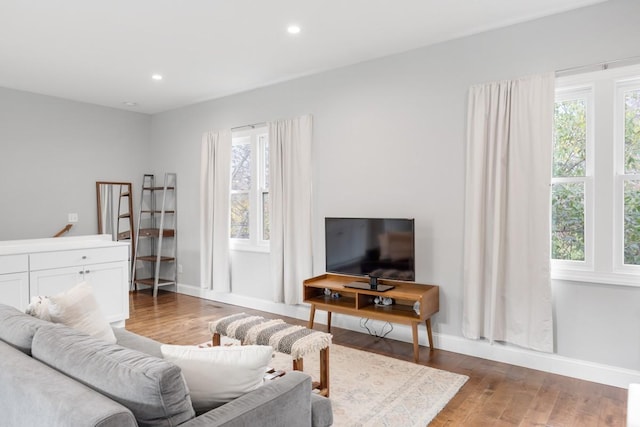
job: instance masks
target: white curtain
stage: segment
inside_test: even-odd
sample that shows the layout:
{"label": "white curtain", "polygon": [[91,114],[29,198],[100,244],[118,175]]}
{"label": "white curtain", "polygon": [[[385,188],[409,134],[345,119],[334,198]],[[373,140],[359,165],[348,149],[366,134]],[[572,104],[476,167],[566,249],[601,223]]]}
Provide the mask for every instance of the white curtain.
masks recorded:
{"label": "white curtain", "polygon": [[501,341],[536,350],[553,352],[553,328],[550,280],[550,190],[552,135],[554,104],[554,76],[550,73],[512,81],[495,82],[471,87],[468,100],[464,269],[463,336],[474,339],[485,338],[491,342]]}
{"label": "white curtain", "polygon": [[290,304],[302,303],[302,281],[312,275],[311,194],[311,165],[312,115],[306,115],[294,119],[277,121],[268,123],[269,133],[270,177],[270,232],[271,274],[275,289],[274,301]]}
{"label": "white curtain", "polygon": [[200,218],[201,232],[200,236],[201,272],[201,287],[227,293],[231,290],[230,281],[229,230],[231,148],[232,146],[231,130],[224,130],[216,132],[208,132],[203,135],[201,157],[200,203],[201,201]]}

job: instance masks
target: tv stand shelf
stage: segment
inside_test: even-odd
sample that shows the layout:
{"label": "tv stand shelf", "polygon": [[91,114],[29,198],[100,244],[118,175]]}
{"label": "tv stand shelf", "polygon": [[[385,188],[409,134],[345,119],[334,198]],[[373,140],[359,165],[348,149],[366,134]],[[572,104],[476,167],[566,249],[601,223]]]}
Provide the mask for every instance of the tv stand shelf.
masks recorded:
{"label": "tv stand shelf", "polygon": [[[366,279],[360,276],[351,276],[326,273],[303,281],[303,288],[304,302],[311,304],[310,318],[308,328],[313,328],[315,313],[316,309],[327,311],[327,331],[331,331],[331,313],[337,313],[351,315],[394,323],[407,324],[412,327],[414,354],[415,363],[419,362],[419,348],[417,327],[419,323],[425,322],[430,350],[434,348],[433,343],[431,324],[431,316],[439,311],[439,287],[435,285],[426,285],[410,282],[382,279],[377,280],[379,284],[395,286],[394,288],[383,292],[367,289],[345,287],[345,285],[355,281],[361,281],[367,283]],[[375,304],[374,300],[376,296],[394,299],[394,304],[385,306]],[[331,295],[325,295],[324,289],[329,289],[332,294],[338,293],[339,297],[334,299]],[[419,313],[414,312],[414,306],[415,302],[419,302]]]}

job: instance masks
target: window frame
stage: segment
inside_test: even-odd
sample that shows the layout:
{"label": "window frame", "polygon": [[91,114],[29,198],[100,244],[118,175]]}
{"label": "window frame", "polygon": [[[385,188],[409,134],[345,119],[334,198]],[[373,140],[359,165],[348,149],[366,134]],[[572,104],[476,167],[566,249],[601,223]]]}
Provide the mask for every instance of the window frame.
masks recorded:
{"label": "window frame", "polygon": [[551,278],[555,280],[564,280],[603,284],[640,287],[640,266],[624,265],[624,217],[623,196],[624,168],[624,102],[619,90],[636,83],[640,84],[640,64],[556,78],[556,100],[558,95],[587,87],[592,87],[593,106],[592,127],[593,196],[588,208],[593,219],[592,243],[593,261],[591,265],[578,265],[563,261],[551,260]]}
{"label": "window frame", "polygon": [[636,274],[640,275],[640,265],[624,264],[624,186],[627,181],[640,181],[640,173],[632,174],[625,173],[625,110],[624,93],[631,91],[640,91],[640,69],[635,78],[625,78],[616,80],[615,84],[614,149],[615,186],[614,193],[615,200],[614,211],[614,271],[621,273]]}
{"label": "window frame", "polygon": [[266,176],[265,171],[265,158],[268,152],[268,128],[264,126],[244,130],[232,131],[232,147],[239,144],[249,144],[251,152],[251,185],[249,191],[237,190],[232,190],[230,184],[230,199],[232,194],[249,193],[249,239],[236,238],[229,236],[230,242],[230,248],[237,251],[270,252],[270,241],[263,238],[264,236],[263,232],[264,228],[262,198],[263,193],[269,191],[265,187]]}

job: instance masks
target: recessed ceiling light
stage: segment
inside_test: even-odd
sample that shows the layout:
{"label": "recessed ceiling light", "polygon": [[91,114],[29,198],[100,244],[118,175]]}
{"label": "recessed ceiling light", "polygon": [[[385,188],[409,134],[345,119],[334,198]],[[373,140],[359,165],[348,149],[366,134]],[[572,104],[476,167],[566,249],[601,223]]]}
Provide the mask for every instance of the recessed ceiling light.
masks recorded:
{"label": "recessed ceiling light", "polygon": [[163,79],[163,76],[159,74],[154,74],[150,77],[154,80],[158,81]]}
{"label": "recessed ceiling light", "polygon": [[298,25],[291,25],[287,28],[287,32],[290,34],[296,34],[300,33],[301,29]]}
{"label": "recessed ceiling light", "polygon": [[127,106],[132,107],[138,106],[138,103],[130,101],[126,101],[122,103]]}

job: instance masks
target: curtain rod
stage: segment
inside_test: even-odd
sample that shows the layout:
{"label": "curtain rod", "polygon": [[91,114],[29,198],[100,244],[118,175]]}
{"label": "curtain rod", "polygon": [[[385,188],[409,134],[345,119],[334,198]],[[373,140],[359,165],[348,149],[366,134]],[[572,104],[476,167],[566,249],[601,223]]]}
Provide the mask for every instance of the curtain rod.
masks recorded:
{"label": "curtain rod", "polygon": [[249,128],[253,129],[257,127],[262,127],[267,125],[267,123],[265,122],[258,122],[260,123],[256,123],[239,126],[231,128],[232,131],[238,130],[240,129]]}
{"label": "curtain rod", "polygon": [[640,56],[634,56],[626,58],[608,61],[601,62],[592,64],[573,67],[568,68],[555,71],[556,77],[566,76],[576,74],[589,72],[593,71],[604,70],[611,68],[619,67],[627,65],[631,65],[640,63]]}

